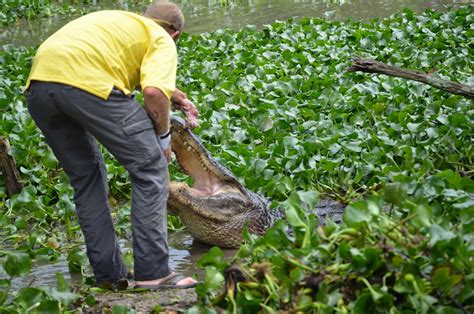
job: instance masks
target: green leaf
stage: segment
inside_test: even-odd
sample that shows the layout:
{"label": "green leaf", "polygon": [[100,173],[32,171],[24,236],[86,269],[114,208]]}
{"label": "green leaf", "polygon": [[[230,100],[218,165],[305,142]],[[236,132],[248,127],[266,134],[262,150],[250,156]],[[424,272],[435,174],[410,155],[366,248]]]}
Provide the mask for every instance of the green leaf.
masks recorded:
{"label": "green leaf", "polygon": [[54,155],[51,150],[46,150],[44,155],[41,158],[41,162],[48,168],[52,169],[56,169],[58,165],[58,161]]}
{"label": "green leaf", "polygon": [[97,302],[97,301],[95,297],[96,296],[91,295],[87,295],[84,300],[87,305],[91,307],[93,307]]}
{"label": "green leaf", "polygon": [[290,207],[286,209],[285,212],[286,219],[291,226],[298,227],[305,227],[306,225],[302,219],[300,217],[300,212],[294,207]]}
{"label": "green leaf", "polygon": [[450,273],[450,269],[447,267],[440,267],[435,270],[433,277],[433,282],[435,286],[442,290],[446,293],[448,293],[452,290],[453,286],[457,284],[462,280],[463,276],[459,275],[451,275]]}
{"label": "green leaf", "polygon": [[431,226],[432,212],[431,208],[427,206],[423,205],[419,204],[421,205],[416,206],[414,210],[415,216],[410,221],[412,224],[419,228],[423,227],[427,227]]}
{"label": "green leaf", "polygon": [[298,308],[301,312],[301,310],[309,309],[309,307],[313,304],[313,300],[310,296],[306,295],[304,295],[300,297],[298,301]]}
{"label": "green leaf", "polygon": [[84,269],[87,264],[88,260],[87,257],[86,252],[85,252],[77,248],[70,251],[69,252],[67,258],[69,271],[72,273],[83,273]]}
{"label": "green leaf", "polygon": [[262,132],[265,132],[273,128],[273,120],[269,117],[268,116],[260,119],[260,122],[259,127]]}
{"label": "green leaf", "polygon": [[8,275],[13,277],[18,276],[24,276],[28,275],[31,269],[31,260],[28,254],[20,252],[13,252],[7,254],[7,259],[4,265],[4,268]]}
{"label": "green leaf", "polygon": [[293,282],[298,282],[304,279],[305,278],[305,274],[303,270],[299,268],[295,268],[290,271],[290,278],[291,278]]}
{"label": "green leaf", "polygon": [[345,148],[351,151],[358,153],[362,151],[362,147],[359,145],[363,142],[359,141],[352,141],[354,142],[350,142],[344,145]]}
{"label": "green leaf", "polygon": [[64,277],[61,272],[56,272],[55,277],[56,275],[57,286],[57,290],[63,292],[67,291],[68,289],[68,285]]}
{"label": "green leaf", "polygon": [[400,183],[388,183],[384,188],[382,194],[385,202],[389,203],[390,204],[399,205],[406,199],[407,195],[405,191]]}
{"label": "green leaf", "polygon": [[112,308],[112,314],[127,314],[128,312],[128,307],[127,305],[115,304]]}
{"label": "green leaf", "polygon": [[309,191],[298,191],[297,194],[299,198],[303,203],[307,204],[307,208],[310,210],[312,210],[316,205],[319,201],[319,192],[315,191],[316,190],[313,190]]}
{"label": "green leaf", "polygon": [[450,120],[452,126],[457,127],[462,127],[467,125],[468,123],[465,113],[462,113],[458,112],[453,114],[449,117],[449,121]]}
{"label": "green leaf", "polygon": [[30,287],[26,287],[21,289],[20,290],[15,298],[15,301],[19,303],[23,308],[28,308],[37,303],[39,303],[45,300],[45,295],[43,290],[35,288]]}
{"label": "green leaf", "polygon": [[18,204],[19,205],[27,204],[32,202],[36,196],[37,190],[34,186],[26,186],[21,190],[20,194],[15,195],[12,197],[11,204],[11,208],[16,208]]}
{"label": "green leaf", "polygon": [[40,303],[38,307],[35,308],[32,312],[32,313],[39,314],[59,314],[60,312],[60,305],[58,301],[50,300],[45,300]]}
{"label": "green leaf", "polygon": [[80,294],[74,293],[67,291],[59,291],[55,289],[53,289],[50,294],[52,298],[53,298],[58,301],[62,304],[66,305],[66,306],[73,303],[78,300],[81,296]]}
{"label": "green leaf", "polygon": [[454,307],[446,306],[438,306],[437,305],[435,314],[463,314],[464,312],[460,309]]}
{"label": "green leaf", "polygon": [[366,292],[359,295],[354,305],[354,314],[364,314],[368,313],[372,311],[374,305],[373,300],[371,294]]}
{"label": "green leaf", "polygon": [[357,228],[362,222],[367,222],[371,221],[373,216],[377,216],[380,212],[378,205],[371,201],[367,200],[368,201],[358,201],[346,207],[343,216],[343,222],[349,227],[353,227]]}
{"label": "green leaf", "polygon": [[228,267],[228,263],[225,259],[223,251],[220,248],[216,247],[212,247],[207,254],[205,254],[197,261],[197,265],[200,267],[213,266],[219,270],[222,271]]}
{"label": "green leaf", "polygon": [[75,206],[73,202],[71,200],[68,194],[66,193],[62,193],[64,194],[61,194],[60,198],[62,202],[62,203],[66,210],[71,212],[75,211]]}
{"label": "green leaf", "polygon": [[453,205],[454,208],[461,209],[473,208],[474,206],[474,199],[465,199],[461,202],[457,203]]}
{"label": "green leaf", "polygon": [[21,217],[18,217],[15,221],[15,227],[16,225],[17,229],[22,230],[28,228],[28,223],[25,218]]}
{"label": "green leaf", "polygon": [[430,228],[430,240],[429,244],[431,247],[435,246],[438,242],[443,241],[448,241],[453,239],[457,236],[452,232],[445,229],[439,225],[435,224],[432,224]]}
{"label": "green leaf", "polygon": [[223,285],[224,281],[224,277],[215,267],[211,266],[207,266],[205,269],[206,273],[203,285],[207,290],[215,290],[219,288]]}

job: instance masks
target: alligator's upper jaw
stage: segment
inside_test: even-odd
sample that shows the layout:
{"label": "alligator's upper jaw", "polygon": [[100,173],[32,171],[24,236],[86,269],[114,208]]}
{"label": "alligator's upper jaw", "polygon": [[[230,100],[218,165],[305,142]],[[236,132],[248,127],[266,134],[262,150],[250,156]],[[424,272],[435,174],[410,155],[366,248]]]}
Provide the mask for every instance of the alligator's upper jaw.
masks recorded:
{"label": "alligator's upper jaw", "polygon": [[172,116],[171,120],[172,138],[172,149],[175,154],[178,163],[183,172],[191,176],[193,183],[193,187],[186,187],[181,184],[171,182],[170,186],[171,190],[170,193],[181,193],[185,192],[190,195],[194,195],[201,198],[221,193],[231,192],[245,195],[246,190],[233,175],[233,174],[214,160],[211,156],[198,137],[191,132],[192,131],[186,128],[182,119]]}
{"label": "alligator's upper jaw", "polygon": [[181,169],[193,179],[193,186],[189,192],[201,195],[206,195],[218,193],[224,185],[221,179],[215,176],[208,168],[210,163],[207,159],[209,159],[208,152],[204,148],[195,135],[181,125],[179,120],[172,119],[172,148]]}

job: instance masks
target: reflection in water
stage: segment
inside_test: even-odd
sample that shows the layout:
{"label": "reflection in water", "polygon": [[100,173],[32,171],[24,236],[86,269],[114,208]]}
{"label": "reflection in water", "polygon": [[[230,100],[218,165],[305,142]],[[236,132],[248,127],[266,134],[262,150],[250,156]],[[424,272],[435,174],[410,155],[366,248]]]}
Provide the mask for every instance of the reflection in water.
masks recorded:
{"label": "reflection in water", "polygon": [[[198,241],[194,241],[191,235],[185,231],[178,232],[169,233],[170,259],[170,264],[173,269],[186,275],[191,276],[197,274],[200,279],[203,279],[204,271],[196,266],[197,261],[205,254],[208,253],[212,246],[203,243]],[[226,259],[229,260],[234,256],[237,251],[236,249],[225,249],[221,248]]]}
{"label": "reflection in water", "polygon": [[[196,262],[205,254],[209,252],[211,246],[198,242],[193,242],[193,237],[184,231],[169,233],[169,263],[172,269],[187,276],[197,275],[200,280],[204,279],[204,272],[196,266]],[[75,286],[81,286],[82,282],[82,278],[80,274],[71,275],[69,272],[67,262],[65,257],[61,257],[58,262],[54,263],[49,262],[45,263],[37,263],[33,266],[30,274],[23,278],[15,278],[12,283],[12,288],[16,290],[29,286],[40,287],[56,287],[56,273],[61,273],[68,282]],[[222,249],[226,259],[230,260],[237,251],[234,249]],[[131,244],[123,241],[120,244],[123,249],[129,250]],[[8,278],[7,274],[0,267],[0,278]],[[87,268],[86,272],[87,276],[92,275],[92,270]]]}
{"label": "reflection in water", "polygon": [[[333,20],[345,20],[350,18],[354,20],[369,20],[377,17],[382,18],[387,17],[403,8],[408,7],[419,13],[429,8],[440,10],[444,10],[450,6],[457,7],[463,4],[470,4],[471,0],[331,0],[236,0],[237,5],[221,5],[221,1],[211,0],[174,0],[182,7],[186,20],[186,31],[192,34],[213,31],[222,28],[229,28],[237,30],[246,25],[254,25],[259,26],[270,23],[276,20],[286,20],[292,17],[323,17]],[[0,35],[0,46],[7,44],[13,44],[17,46],[31,46],[38,45],[52,33],[72,18],[65,19],[56,17],[55,18],[26,21],[5,28]],[[121,3],[124,1],[100,1],[100,9],[121,9],[139,13],[143,12],[146,4],[133,5]]]}

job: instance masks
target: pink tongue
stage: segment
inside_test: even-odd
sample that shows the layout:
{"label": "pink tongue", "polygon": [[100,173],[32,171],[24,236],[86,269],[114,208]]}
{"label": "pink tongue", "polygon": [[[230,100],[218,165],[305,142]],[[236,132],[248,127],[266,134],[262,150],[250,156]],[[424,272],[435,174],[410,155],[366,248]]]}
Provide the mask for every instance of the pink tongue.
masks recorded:
{"label": "pink tongue", "polygon": [[211,195],[215,193],[219,190],[219,186],[215,185],[211,186],[201,186],[193,188],[197,191],[197,192],[208,195]]}

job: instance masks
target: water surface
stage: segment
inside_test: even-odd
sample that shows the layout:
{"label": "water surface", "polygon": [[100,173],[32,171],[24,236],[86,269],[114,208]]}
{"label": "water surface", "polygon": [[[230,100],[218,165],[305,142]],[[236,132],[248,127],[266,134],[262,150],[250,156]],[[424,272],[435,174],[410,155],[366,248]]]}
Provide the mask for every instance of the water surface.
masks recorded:
{"label": "water surface", "polygon": [[[211,246],[198,242],[194,241],[190,234],[185,231],[169,232],[169,265],[175,271],[180,272],[187,276],[192,276],[196,275],[201,281],[204,277],[204,271],[196,266],[198,260],[205,254],[209,252]],[[40,287],[56,287],[57,283],[56,278],[56,273],[61,273],[66,280],[76,287],[81,286],[83,278],[80,274],[71,274],[68,268],[68,264],[65,256],[61,256],[56,262],[35,262],[28,276],[19,278],[19,277],[14,278],[12,284],[12,289],[17,290],[27,286]],[[234,249],[222,249],[225,257],[230,260],[237,251]],[[131,243],[124,241],[120,241],[121,246],[124,251],[131,249]],[[8,276],[0,266],[0,278],[7,278]],[[92,271],[90,267],[86,267],[85,276],[92,276]]]}
{"label": "water surface", "polygon": [[[472,2],[468,0],[335,0],[244,0],[228,1],[239,4],[233,5],[221,5],[225,1],[207,0],[175,0],[181,6],[186,19],[186,32],[195,34],[212,31],[223,28],[239,29],[246,25],[254,25],[258,27],[279,20],[286,20],[292,17],[322,17],[332,20],[344,20],[351,19],[356,20],[369,21],[374,18],[385,18],[407,7],[419,13],[427,9],[444,10],[450,7],[458,7]],[[8,26],[0,32],[0,45],[11,44],[18,46],[31,46],[38,45],[52,33],[74,17],[65,18],[55,17],[31,21],[22,21],[14,25]],[[93,9],[119,9],[142,13],[149,1],[144,0],[134,5],[124,4],[120,0],[114,1],[100,1],[100,5],[95,4]]]}

